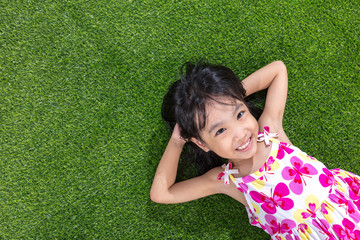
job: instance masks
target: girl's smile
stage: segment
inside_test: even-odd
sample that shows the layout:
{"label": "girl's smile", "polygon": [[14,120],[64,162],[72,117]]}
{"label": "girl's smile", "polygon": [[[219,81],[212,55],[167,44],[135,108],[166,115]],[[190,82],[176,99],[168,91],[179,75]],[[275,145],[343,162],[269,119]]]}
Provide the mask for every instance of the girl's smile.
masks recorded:
{"label": "girl's smile", "polygon": [[252,136],[245,144],[235,149],[238,151],[240,151],[244,152],[251,148],[252,144]]}

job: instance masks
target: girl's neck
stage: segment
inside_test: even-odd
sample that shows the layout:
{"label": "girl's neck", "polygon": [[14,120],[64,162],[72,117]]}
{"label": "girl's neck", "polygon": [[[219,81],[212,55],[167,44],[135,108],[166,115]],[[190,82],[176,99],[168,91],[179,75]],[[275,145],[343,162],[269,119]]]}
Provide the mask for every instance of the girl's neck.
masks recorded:
{"label": "girl's neck", "polygon": [[236,174],[236,177],[244,177],[252,173],[253,165],[254,167],[253,158],[245,160],[238,161],[240,162],[234,161],[229,161],[232,163],[233,167],[233,169],[237,169],[238,170],[238,174]]}
{"label": "girl's neck", "polygon": [[233,177],[244,177],[250,174],[254,164],[253,159],[254,158],[250,158],[248,159],[243,159],[239,160],[235,159],[228,159],[228,162],[232,164],[232,169],[237,170],[238,170],[238,173],[233,175],[235,176]]}
{"label": "girl's neck", "polygon": [[235,160],[229,160],[232,164],[233,165],[233,169],[237,169],[239,173],[238,173],[236,177],[244,177],[257,171],[261,168],[270,155],[271,147],[265,147],[263,143],[258,143],[258,150],[256,154],[251,158],[247,159]]}

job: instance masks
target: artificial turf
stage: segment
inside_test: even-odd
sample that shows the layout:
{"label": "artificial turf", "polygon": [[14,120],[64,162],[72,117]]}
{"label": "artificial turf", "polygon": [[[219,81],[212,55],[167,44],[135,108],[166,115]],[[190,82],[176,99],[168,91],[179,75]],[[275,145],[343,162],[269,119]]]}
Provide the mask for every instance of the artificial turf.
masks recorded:
{"label": "artificial turf", "polygon": [[[160,116],[161,100],[169,84],[178,78],[179,67],[186,61],[203,59],[230,67],[242,78],[271,61],[281,60],[288,66],[289,80],[289,94],[284,122],[284,127],[293,143],[325,163],[330,168],[340,167],[360,174],[359,152],[360,18],[360,7],[357,0],[325,1],[302,0],[232,1],[155,1],[31,0],[0,0],[0,238],[5,239],[268,239],[262,230],[250,226],[244,209],[229,197],[218,195],[179,205],[160,205],[150,201],[149,192],[156,166],[167,143],[168,134]],[[188,177],[183,169],[178,179]]]}

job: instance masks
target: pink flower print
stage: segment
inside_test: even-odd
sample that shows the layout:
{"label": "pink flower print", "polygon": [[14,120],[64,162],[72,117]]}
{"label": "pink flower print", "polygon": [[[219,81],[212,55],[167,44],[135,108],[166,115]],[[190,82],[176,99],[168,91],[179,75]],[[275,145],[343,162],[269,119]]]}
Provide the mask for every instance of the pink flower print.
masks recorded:
{"label": "pink flower print", "polygon": [[[324,168],[322,169],[324,173],[319,176],[319,180],[321,185],[325,188],[331,186],[335,184],[335,180],[333,174],[326,168]],[[331,187],[329,191],[330,193],[331,191]]]}
{"label": "pink flower print", "polygon": [[248,189],[248,186],[245,184],[251,182],[257,179],[255,179],[255,178],[249,175],[248,176],[241,178],[236,178],[237,188],[240,191],[244,193],[247,193]]}
{"label": "pink flower print", "polygon": [[360,221],[360,214],[353,202],[352,200],[348,200],[345,196],[344,194],[337,190],[336,189],[335,194],[329,194],[329,199],[335,203],[337,203],[339,207],[343,207],[352,219],[357,223]]}
{"label": "pink flower print", "polygon": [[263,172],[264,171],[266,172],[271,171],[271,166],[275,161],[275,160],[271,155],[269,158],[259,170],[259,172]]}
{"label": "pink flower print", "polygon": [[279,168],[280,165],[279,165],[278,161],[271,156],[269,158],[264,164],[258,171],[259,173],[263,173],[264,175],[261,176],[261,180],[268,181],[266,175],[267,174],[274,174],[274,171]]}
{"label": "pink flower print", "polygon": [[245,183],[249,183],[256,180],[255,178],[249,175],[248,176],[242,177],[242,181]]}
{"label": "pink flower print", "polygon": [[320,229],[320,233],[325,235],[327,236],[326,240],[336,240],[334,236],[329,232],[330,225],[329,224],[325,219],[321,219],[317,220],[318,219],[313,219],[312,223],[316,228]]}
{"label": "pink flower print", "polygon": [[350,189],[349,190],[349,195],[350,199],[352,199],[354,204],[356,205],[359,211],[360,211],[360,195],[359,195],[355,193]]}
{"label": "pink flower print", "polygon": [[299,195],[303,192],[303,183],[304,183],[306,187],[306,183],[304,177],[308,177],[311,178],[310,174],[311,175],[315,175],[318,173],[316,169],[310,164],[306,163],[307,164],[303,164],[302,160],[299,158],[295,156],[293,156],[290,160],[290,161],[293,166],[292,168],[290,167],[285,167],[282,172],[282,177],[286,180],[291,180],[289,186],[293,193]]}
{"label": "pink flower print", "polygon": [[306,213],[305,211],[301,213],[301,214],[304,220],[305,219],[306,219],[310,217],[314,218],[316,215],[316,213],[315,213],[317,209],[317,207],[315,203],[309,203],[309,207],[310,208],[306,209]]}
{"label": "pink flower print", "polygon": [[320,211],[324,214],[329,214],[328,210],[327,209],[328,205],[326,203],[322,203],[320,207]]}
{"label": "pink flower print", "polygon": [[244,182],[240,181],[237,180],[237,188],[240,192],[245,193],[247,193],[248,189],[248,187]]}
{"label": "pink flower print", "polygon": [[305,204],[307,207],[306,209],[302,209],[300,208],[295,211],[293,217],[294,215],[294,219],[298,222],[302,222],[306,219],[310,217],[315,218],[316,216],[316,211],[318,210],[320,206],[318,198],[314,195],[308,195],[305,200]]}
{"label": "pink flower print", "polygon": [[349,186],[351,191],[356,195],[360,195],[360,180],[355,176],[351,175],[350,174],[348,178],[347,176],[344,180]]}
{"label": "pink flower print", "polygon": [[239,183],[237,188],[240,192],[245,193],[247,193],[248,189],[248,186],[247,185],[243,183]]}
{"label": "pink flower print", "polygon": [[255,209],[254,212],[252,211],[250,207],[246,209],[248,210],[248,216],[251,221],[250,222],[251,225],[256,225],[258,222],[258,217],[254,215]]}
{"label": "pink flower print", "polygon": [[298,225],[298,231],[302,233],[300,234],[302,239],[312,239],[310,238],[311,232],[311,230],[307,224],[303,223],[302,223]]}
{"label": "pink flower print", "polygon": [[349,195],[352,200],[354,200],[355,205],[357,206],[360,211],[360,182],[357,176],[351,175],[348,176],[350,177],[347,177],[343,180],[348,184],[349,188]]}
{"label": "pink flower print", "polygon": [[280,160],[285,157],[285,151],[287,154],[291,154],[294,150],[288,147],[291,145],[283,142],[280,142],[278,152],[276,158]]}
{"label": "pink flower print", "polygon": [[338,224],[334,224],[333,229],[336,233],[340,239],[349,240],[353,239],[354,240],[360,240],[360,230],[354,230],[355,228],[355,224],[346,218],[344,218],[342,222],[342,226]]}
{"label": "pink flower print", "polygon": [[[293,236],[289,234],[287,236],[286,234],[285,240],[299,240],[301,239],[297,236]],[[284,238],[280,238],[281,240]]]}
{"label": "pink flower print", "polygon": [[266,220],[268,224],[265,224],[265,227],[268,233],[272,236],[276,234],[282,234],[286,233],[291,232],[294,227],[296,227],[296,223],[292,220],[288,219],[285,219],[280,222],[277,222],[277,218],[272,215],[267,214],[265,217],[265,221]]}
{"label": "pink flower print", "polygon": [[259,218],[257,216],[253,215],[250,220],[251,220],[250,223],[251,225],[255,225],[259,224]]}
{"label": "pink flower print", "polygon": [[252,191],[249,193],[253,200],[257,202],[258,203],[262,203],[261,207],[266,213],[273,214],[277,212],[277,207],[279,207],[284,210],[289,210],[293,208],[294,204],[293,200],[284,197],[290,194],[290,192],[287,186],[283,183],[280,183],[275,186],[274,193],[272,188],[271,190],[271,195],[270,197],[264,194],[265,193],[261,193],[254,191]]}
{"label": "pink flower print", "polygon": [[298,225],[299,230],[303,233],[305,233],[309,227],[308,226],[307,224],[302,224],[304,223]]}
{"label": "pink flower print", "polygon": [[[293,236],[289,234],[285,236],[285,240],[301,240],[299,236]],[[279,239],[282,240],[284,239],[280,237]]]}
{"label": "pink flower print", "polygon": [[252,209],[248,207],[247,208],[248,212],[247,210],[249,221],[250,219],[250,224],[255,226],[260,227],[264,230],[265,230],[265,226],[261,224],[259,219],[256,215],[257,210],[255,209],[256,208]]}

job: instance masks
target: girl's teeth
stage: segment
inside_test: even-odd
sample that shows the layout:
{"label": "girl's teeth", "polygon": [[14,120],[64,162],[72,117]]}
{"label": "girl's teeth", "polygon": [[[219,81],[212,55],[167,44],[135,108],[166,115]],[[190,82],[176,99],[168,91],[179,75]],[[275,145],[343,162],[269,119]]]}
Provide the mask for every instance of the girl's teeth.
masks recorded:
{"label": "girl's teeth", "polygon": [[237,149],[237,150],[241,150],[246,148],[250,143],[250,139],[251,140],[250,138],[247,143],[244,145],[238,148]]}

